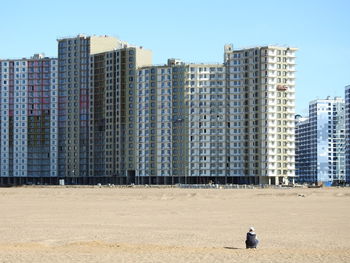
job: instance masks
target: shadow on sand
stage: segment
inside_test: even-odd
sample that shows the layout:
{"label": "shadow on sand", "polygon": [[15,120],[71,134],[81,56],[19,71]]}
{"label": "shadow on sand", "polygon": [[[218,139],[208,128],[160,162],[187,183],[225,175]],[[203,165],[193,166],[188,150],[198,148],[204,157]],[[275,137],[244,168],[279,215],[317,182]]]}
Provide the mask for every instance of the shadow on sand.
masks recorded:
{"label": "shadow on sand", "polygon": [[243,248],[231,247],[224,247],[224,249],[241,249]]}

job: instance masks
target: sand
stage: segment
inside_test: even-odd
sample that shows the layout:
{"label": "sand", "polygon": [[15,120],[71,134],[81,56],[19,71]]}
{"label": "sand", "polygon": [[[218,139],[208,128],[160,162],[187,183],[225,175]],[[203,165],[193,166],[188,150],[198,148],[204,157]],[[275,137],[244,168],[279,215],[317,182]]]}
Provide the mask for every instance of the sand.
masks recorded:
{"label": "sand", "polygon": [[[113,188],[21,187],[19,188],[0,188],[0,262],[171,262],[342,262],[350,262],[350,189],[333,188],[315,189],[195,189]],[[261,243],[258,249],[245,249],[244,241],[246,232],[250,226],[254,226]]]}

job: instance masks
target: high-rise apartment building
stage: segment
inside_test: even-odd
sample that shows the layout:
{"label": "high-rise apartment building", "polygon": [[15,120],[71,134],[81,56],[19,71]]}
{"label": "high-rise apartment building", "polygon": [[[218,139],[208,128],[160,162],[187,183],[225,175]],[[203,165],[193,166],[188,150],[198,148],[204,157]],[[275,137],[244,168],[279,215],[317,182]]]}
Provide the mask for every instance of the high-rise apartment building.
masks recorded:
{"label": "high-rise apartment building", "polygon": [[329,98],[322,100],[315,100],[309,103],[309,118],[304,118],[298,117],[296,120],[296,174],[298,177],[298,182],[305,183],[313,183],[322,182],[328,184],[337,184],[345,182],[345,121],[344,100],[341,98]]}
{"label": "high-rise apartment building", "polygon": [[295,152],[296,156],[296,165],[295,163],[297,181],[301,182],[308,181],[302,178],[308,178],[309,181],[315,182],[314,178],[316,177],[317,169],[317,135],[315,129],[311,130],[309,117],[303,117],[300,115],[296,115],[295,119],[295,123],[296,129],[295,128],[296,148]]}
{"label": "high-rise apartment building", "polygon": [[[295,174],[295,148],[294,139],[295,91],[295,48],[270,46],[249,48],[240,50],[233,50],[232,46],[228,45],[225,48],[225,62],[227,69],[227,93],[230,97],[229,102],[228,113],[230,120],[230,130],[236,129],[237,134],[230,134],[230,143],[236,144],[239,156],[233,155],[230,159],[232,163],[241,169],[240,175],[248,179],[246,182],[277,184],[293,182]],[[235,125],[231,128],[231,123]]]}
{"label": "high-rise apartment building", "polygon": [[[50,176],[60,179],[65,178],[67,183],[80,183],[85,184],[102,182],[167,184],[178,183],[207,183],[211,181],[221,183],[285,184],[293,182],[295,171],[294,162],[295,48],[268,46],[234,50],[230,44],[225,46],[223,64],[202,64],[184,63],[176,59],[169,59],[167,64],[162,66],[152,66],[152,52],[141,47],[132,46],[113,37],[77,35],[77,37],[58,39],[58,63],[50,69],[58,81],[48,88],[52,97],[49,102],[50,112],[49,122],[50,130],[49,136],[34,128],[33,132],[41,133],[32,139],[50,137],[51,152],[46,157],[42,156],[42,166],[49,160]],[[1,78],[4,88],[1,93],[3,114],[11,116],[11,109],[18,107],[7,97],[14,96],[7,90],[17,86],[9,84],[7,70],[14,71],[6,64],[2,64]],[[2,149],[13,149],[5,141],[14,134],[8,134],[1,124]],[[9,158],[2,162],[1,170],[9,170],[15,160]],[[11,130],[14,125],[3,117],[5,127]],[[29,174],[26,170],[18,168],[18,172],[24,176]],[[47,99],[43,97],[40,101],[46,110]],[[44,126],[41,116],[37,121]],[[29,160],[25,154],[22,160]],[[41,177],[48,173],[43,170]]]}
{"label": "high-rise apartment building", "polygon": [[280,184],[293,182],[295,173],[294,117],[295,105],[295,49],[278,47],[261,47],[239,50],[233,50],[232,46],[225,46],[225,63],[220,65],[204,64],[186,64],[176,60],[169,60],[168,65],[142,68],[138,70],[137,82],[138,80],[137,129],[138,139],[136,156],[138,161],[137,174],[142,182],[160,182],[205,182],[212,181],[226,183],[259,183]]}
{"label": "high-rise apartment building", "polygon": [[345,88],[345,134],[346,132],[345,138],[346,136],[345,143],[346,158],[345,160],[346,178],[345,178],[347,183],[350,183],[350,85],[347,85]]}
{"label": "high-rise apartment building", "polygon": [[116,38],[105,36],[100,37],[79,35],[78,37],[58,39],[58,63],[59,69],[58,73],[59,87],[59,174],[60,177],[76,178],[81,176],[85,178],[89,176],[88,170],[89,166],[89,157],[90,95],[89,89],[90,79],[90,55],[112,50],[123,44]]}
{"label": "high-rise apartment building", "polygon": [[132,47],[127,43],[112,37],[104,36],[79,36],[71,38],[58,39],[59,85],[59,147],[60,151],[59,160],[59,175],[73,182],[79,182],[83,183],[94,182],[94,178],[100,178],[95,182],[108,178],[118,176],[125,177],[128,172],[132,176],[134,172],[134,137],[133,128],[135,124],[134,114],[135,86],[135,71],[137,67],[151,64],[151,52],[140,47]]}
{"label": "high-rise apartment building", "polygon": [[20,59],[0,60],[0,94],[1,98],[0,103],[0,119],[1,123],[0,140],[0,170],[1,184],[8,184],[12,183],[19,184],[23,178],[27,178],[25,182],[39,178],[44,182],[50,182],[50,178],[57,176],[58,133],[58,88],[57,75],[58,67],[57,59],[44,57],[42,54],[38,54],[29,59]]}
{"label": "high-rise apartment building", "polygon": [[137,175],[140,182],[151,183],[208,182],[209,178],[226,178],[226,154],[225,133],[226,129],[224,120],[225,114],[225,86],[226,80],[225,69],[224,65],[208,64],[186,64],[174,59],[168,59],[168,65],[139,68],[137,78],[138,87],[137,92],[138,102],[136,106],[137,114],[137,149],[136,153],[137,163]]}
{"label": "high-rise apartment building", "polygon": [[90,83],[90,116],[89,155],[89,176],[96,176],[100,177],[107,176],[115,176],[119,177],[118,182],[135,182],[135,139],[137,91],[136,76],[136,69],[143,66],[152,64],[152,55],[151,51],[139,47],[131,46],[125,43],[123,46],[113,51],[105,52],[92,55],[90,59],[91,64]]}

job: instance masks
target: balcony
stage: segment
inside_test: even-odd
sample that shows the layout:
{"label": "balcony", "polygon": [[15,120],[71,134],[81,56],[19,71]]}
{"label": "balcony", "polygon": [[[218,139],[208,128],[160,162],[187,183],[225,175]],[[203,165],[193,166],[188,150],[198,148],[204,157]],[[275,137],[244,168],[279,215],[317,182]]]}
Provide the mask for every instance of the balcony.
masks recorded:
{"label": "balcony", "polygon": [[267,74],[269,75],[261,74],[261,77],[264,77],[262,78],[267,77],[277,77],[277,75],[275,71],[272,71]]}
{"label": "balcony", "polygon": [[288,58],[287,61],[288,64],[295,65],[295,59],[293,58]]}

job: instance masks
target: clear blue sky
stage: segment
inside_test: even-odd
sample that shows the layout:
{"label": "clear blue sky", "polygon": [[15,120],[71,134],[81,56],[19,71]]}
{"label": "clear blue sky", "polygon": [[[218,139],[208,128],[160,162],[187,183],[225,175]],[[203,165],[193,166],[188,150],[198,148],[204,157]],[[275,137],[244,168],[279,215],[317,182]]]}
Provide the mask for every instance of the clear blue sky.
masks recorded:
{"label": "clear blue sky", "polygon": [[83,0],[1,0],[0,11],[0,37],[0,58],[14,58],[29,57],[34,53],[43,52],[50,56],[57,56],[56,39],[65,36],[73,36],[80,33],[101,35],[105,34],[115,36],[130,43],[143,46],[154,51],[154,64],[164,64],[169,57],[179,58],[187,62],[222,62],[224,44],[231,43],[237,48],[256,45],[276,44],[293,46],[299,48],[297,55],[297,113],[307,114],[308,102],[314,99],[329,96],[344,96],[344,86],[350,84],[350,0],[296,0],[292,1],[270,0],[258,1],[214,0],[139,1],[97,0],[93,1]]}

